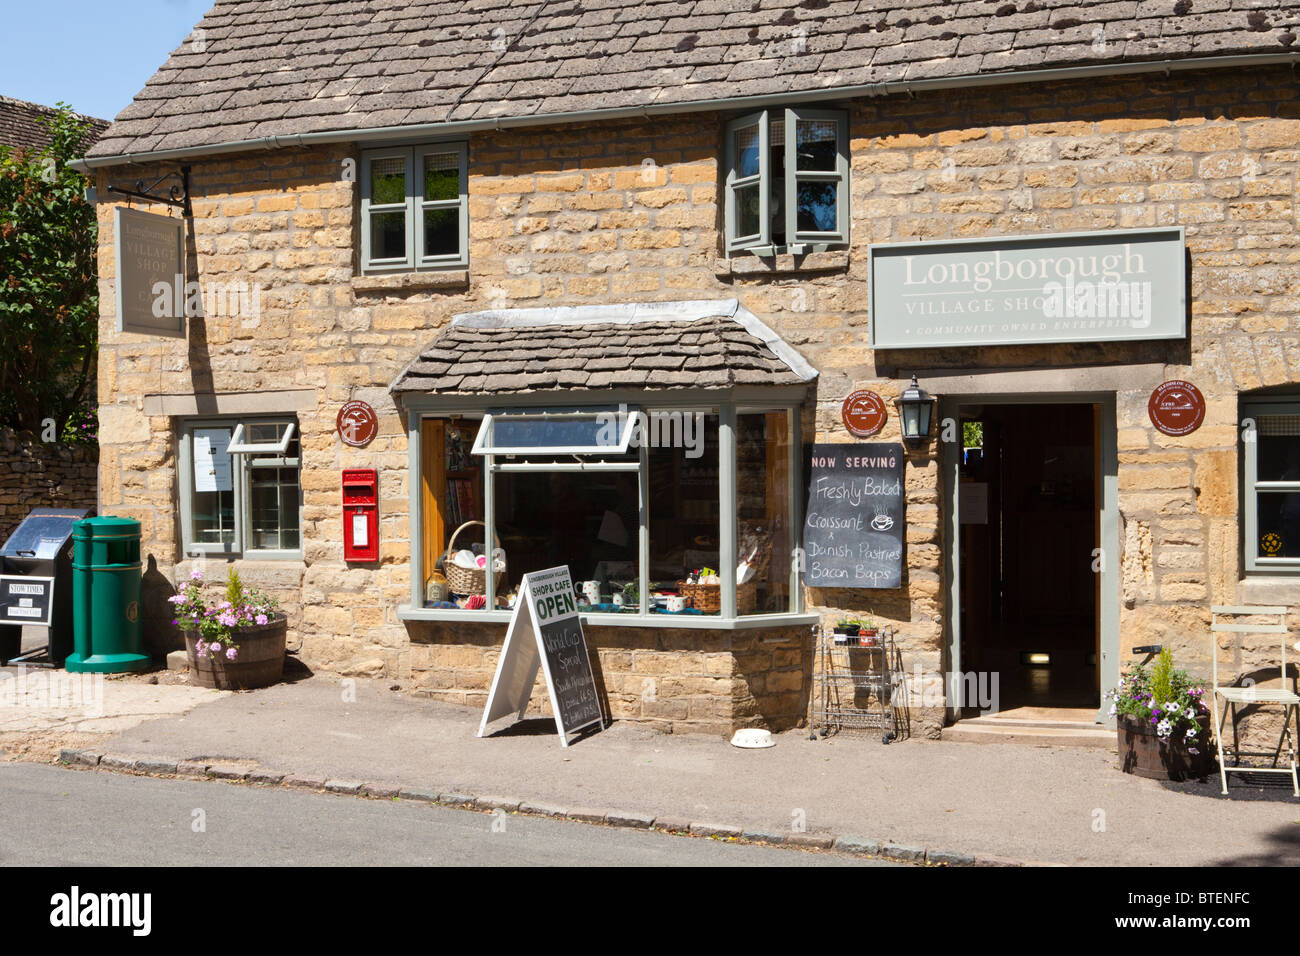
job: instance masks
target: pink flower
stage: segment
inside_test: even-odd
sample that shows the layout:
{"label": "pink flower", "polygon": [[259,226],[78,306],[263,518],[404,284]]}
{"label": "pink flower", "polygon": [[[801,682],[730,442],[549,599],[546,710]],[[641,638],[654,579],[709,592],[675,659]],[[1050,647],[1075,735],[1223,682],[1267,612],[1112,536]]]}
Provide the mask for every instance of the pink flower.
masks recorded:
{"label": "pink flower", "polygon": [[236,647],[233,646],[226,649],[225,655],[228,660],[233,661],[236,659],[238,651]]}
{"label": "pink flower", "polygon": [[203,577],[203,572],[198,569],[193,569],[190,576],[192,580],[197,581],[202,581]]}
{"label": "pink flower", "polygon": [[186,596],[182,594],[176,594],[168,598],[169,602],[174,604],[183,603],[187,600]]}
{"label": "pink flower", "polygon": [[268,623],[268,619],[267,615],[263,614],[258,614],[255,619],[256,625],[265,625]]}

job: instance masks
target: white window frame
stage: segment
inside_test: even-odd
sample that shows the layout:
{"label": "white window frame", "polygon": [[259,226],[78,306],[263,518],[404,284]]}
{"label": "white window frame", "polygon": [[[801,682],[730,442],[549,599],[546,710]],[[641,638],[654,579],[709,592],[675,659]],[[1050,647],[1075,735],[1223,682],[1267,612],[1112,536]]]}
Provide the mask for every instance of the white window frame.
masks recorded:
{"label": "white window frame", "polygon": [[1259,555],[1258,493],[1295,492],[1300,493],[1300,481],[1260,481],[1258,477],[1258,416],[1270,414],[1300,415],[1300,395],[1294,396],[1279,396],[1242,401],[1242,437],[1243,553],[1245,570],[1249,573],[1300,573],[1300,558],[1271,558]]}
{"label": "white window frame", "polygon": [[[847,245],[850,237],[850,166],[848,140],[849,115],[847,111],[794,108],[762,110],[727,122],[724,142],[726,175],[724,209],[725,253],[749,253],[767,256],[786,253],[803,254]],[[797,171],[797,123],[802,120],[828,120],[836,122],[836,168],[832,171]],[[834,182],[838,184],[836,218],[838,229],[831,231],[798,231],[797,226],[797,189],[800,182]],[[785,245],[773,246],[769,197],[771,193],[770,124],[783,123],[785,173],[782,199],[785,223]],[[736,195],[739,190],[754,185],[759,186],[760,206],[759,232],[741,237],[734,234],[738,221]],[[759,169],[756,175],[738,175],[735,149],[737,132],[756,124],[759,128]]]}
{"label": "white window frame", "polygon": [[[301,560],[303,535],[302,508],[301,458],[284,456],[297,428],[296,418],[291,415],[186,418],[178,424],[178,509],[180,514],[182,551],[186,555],[238,555],[260,559]],[[231,457],[234,522],[234,541],[227,543],[197,542],[193,540],[194,484],[192,435],[195,430],[231,428],[231,440],[226,451]],[[296,468],[298,472],[297,521],[299,532],[299,547],[295,549],[261,549],[245,547],[251,532],[251,469],[263,467]],[[245,424],[285,423],[289,425],[281,442],[253,444],[241,443]]]}
{"label": "white window frame", "polygon": [[[467,174],[468,144],[464,142],[430,142],[413,145],[364,150],[361,156],[361,270],[364,275],[460,268],[468,266],[468,193]],[[429,200],[424,197],[423,157],[430,153],[456,153],[459,161],[459,194],[456,200]],[[459,248],[455,254],[436,256],[424,255],[423,211],[432,209],[456,209],[459,214]],[[374,259],[372,250],[371,231],[372,214],[401,212],[405,215],[406,253],[402,258]],[[372,172],[374,161],[385,159],[402,159],[405,165],[406,196],[403,203],[376,204],[372,196]]]}

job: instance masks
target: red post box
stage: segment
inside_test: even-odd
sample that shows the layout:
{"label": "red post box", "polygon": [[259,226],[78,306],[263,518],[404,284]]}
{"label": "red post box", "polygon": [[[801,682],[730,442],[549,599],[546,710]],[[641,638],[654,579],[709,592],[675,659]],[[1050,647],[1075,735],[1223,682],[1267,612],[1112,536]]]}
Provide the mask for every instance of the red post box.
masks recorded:
{"label": "red post box", "polygon": [[342,496],[344,527],[344,558],[350,562],[369,562],[378,560],[378,509],[377,472],[373,469],[345,469],[342,473]]}

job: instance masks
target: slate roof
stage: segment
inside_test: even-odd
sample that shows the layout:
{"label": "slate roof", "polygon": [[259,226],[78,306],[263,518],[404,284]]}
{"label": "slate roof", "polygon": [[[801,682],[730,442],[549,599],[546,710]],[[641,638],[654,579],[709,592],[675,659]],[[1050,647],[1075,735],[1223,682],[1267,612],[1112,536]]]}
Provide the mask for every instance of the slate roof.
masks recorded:
{"label": "slate roof", "polygon": [[[56,114],[54,108],[6,97],[0,96],[0,146],[8,146],[23,149],[33,148],[40,149],[48,143],[50,138],[40,119]],[[80,118],[89,122],[90,126],[82,145],[89,148],[110,125],[107,120],[77,114]]]}
{"label": "slate roof", "polygon": [[728,388],[737,385],[798,385],[808,380],[737,320],[721,315],[692,320],[523,325],[510,323],[493,328],[454,323],[446,328],[391,385],[393,393],[472,394],[478,395],[592,389]]}
{"label": "slate roof", "polygon": [[514,119],[577,111],[697,103],[724,98],[800,93],[895,81],[921,81],[1074,65],[1296,50],[1298,0],[646,0],[332,0],[219,0],[89,154],[96,157],[227,144],[265,137],[497,118]]}

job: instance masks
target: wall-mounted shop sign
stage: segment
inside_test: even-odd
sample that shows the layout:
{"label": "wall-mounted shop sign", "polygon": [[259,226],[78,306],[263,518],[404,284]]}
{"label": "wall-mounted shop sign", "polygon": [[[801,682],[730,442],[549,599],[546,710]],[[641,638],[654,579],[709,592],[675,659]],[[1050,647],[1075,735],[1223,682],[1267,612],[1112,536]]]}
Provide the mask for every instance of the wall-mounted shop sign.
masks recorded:
{"label": "wall-mounted shop sign", "polygon": [[816,444],[811,446],[808,497],[803,537],[806,566],[805,583],[810,587],[893,588],[901,586],[905,531],[904,454],[901,443],[847,443],[843,444]]}
{"label": "wall-mounted shop sign", "polygon": [[846,428],[852,435],[862,438],[873,436],[882,430],[887,420],[887,410],[884,400],[875,392],[868,390],[858,390],[847,396],[842,404],[842,419]]}
{"label": "wall-mounted shop sign", "polygon": [[1203,422],[1206,411],[1206,403],[1198,388],[1190,382],[1179,380],[1171,380],[1162,383],[1153,390],[1148,403],[1149,417],[1155,427],[1165,435],[1180,436],[1194,432]]}
{"label": "wall-mounted shop sign", "polygon": [[184,337],[185,331],[184,310],[171,307],[158,308],[158,303],[171,303],[184,293],[176,287],[185,274],[183,220],[139,211],[118,206],[114,212],[116,310],[118,332]]}
{"label": "wall-mounted shop sign", "polygon": [[928,348],[1042,343],[1179,339],[1186,335],[1185,257],[1183,228],[1168,228],[878,245],[869,247],[871,344],[876,348]]}

